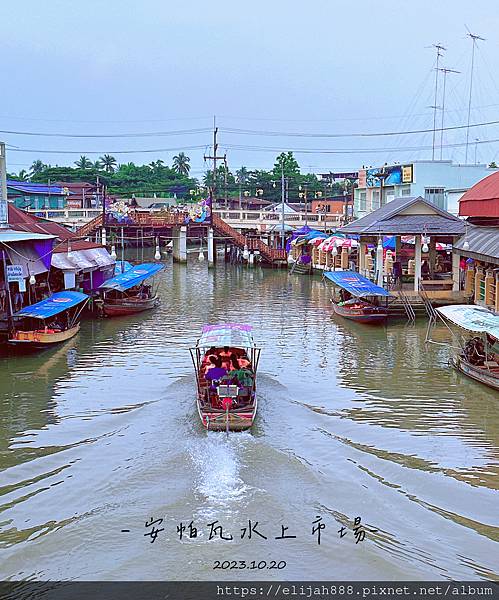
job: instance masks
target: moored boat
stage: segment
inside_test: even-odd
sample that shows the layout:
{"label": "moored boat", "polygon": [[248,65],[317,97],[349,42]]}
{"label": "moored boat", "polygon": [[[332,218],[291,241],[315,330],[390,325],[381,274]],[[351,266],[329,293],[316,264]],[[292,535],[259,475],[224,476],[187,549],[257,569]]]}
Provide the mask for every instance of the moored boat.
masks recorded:
{"label": "moored boat", "polygon": [[[335,314],[354,321],[373,324],[383,322],[387,319],[389,313],[387,304],[390,293],[382,287],[376,285],[358,273],[350,271],[333,271],[324,273],[324,277],[333,283],[335,291],[331,300]],[[385,305],[380,305],[380,299],[386,299]]]}
{"label": "moored boat", "polygon": [[165,267],[161,264],[149,263],[139,265],[135,266],[112,278],[104,282],[99,289],[102,290],[102,296],[100,301],[102,305],[102,312],[108,317],[131,315],[157,307],[161,300],[151,285],[146,285],[144,282],[155,275]]}
{"label": "moored boat", "polygon": [[253,424],[257,411],[256,376],[260,353],[253,339],[251,325],[228,323],[216,325],[205,325],[196,346],[190,349],[191,356],[195,370],[197,386],[197,407],[199,416],[203,425],[207,430],[224,431],[240,431],[250,428]]}
{"label": "moored boat", "polygon": [[56,293],[44,300],[24,308],[13,315],[13,327],[7,343],[25,347],[40,348],[63,342],[75,336],[80,330],[79,316],[89,298],[86,294],[72,291],[65,291]]}
{"label": "moored boat", "polygon": [[476,334],[464,343],[461,336],[454,336],[457,346],[451,359],[451,364],[455,369],[473,379],[496,390],[499,390],[499,316],[485,307],[470,305],[452,305],[436,308],[437,313],[443,319],[470,333]]}

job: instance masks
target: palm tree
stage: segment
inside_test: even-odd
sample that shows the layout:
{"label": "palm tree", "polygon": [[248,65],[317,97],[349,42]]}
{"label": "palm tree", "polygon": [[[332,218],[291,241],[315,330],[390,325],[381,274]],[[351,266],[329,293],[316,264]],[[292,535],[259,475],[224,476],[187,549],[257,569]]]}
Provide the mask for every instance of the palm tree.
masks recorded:
{"label": "palm tree", "polygon": [[85,155],[81,155],[79,160],[74,163],[78,168],[83,169],[88,169],[92,167],[93,165],[92,163]]}
{"label": "palm tree", "polygon": [[182,175],[188,177],[190,170],[190,158],[183,153],[185,152],[180,152],[179,154],[173,157],[172,168],[178,175]]}
{"label": "palm tree", "polygon": [[24,182],[29,180],[29,174],[26,170],[22,169],[17,176],[18,180]]}
{"label": "palm tree", "polygon": [[243,185],[247,182],[249,177],[249,173],[246,167],[242,166],[239,170],[236,171],[236,179],[239,184]]}
{"label": "palm tree", "polygon": [[93,165],[96,170],[101,170],[103,166],[101,161],[99,160],[97,160]]}
{"label": "palm tree", "polygon": [[105,154],[106,155],[100,157],[100,161],[103,167],[106,172],[110,173],[114,172],[117,162],[115,158],[111,155]]}
{"label": "palm tree", "polygon": [[36,175],[42,171],[46,168],[46,166],[42,161],[38,159],[33,162],[30,168],[31,172],[32,175]]}

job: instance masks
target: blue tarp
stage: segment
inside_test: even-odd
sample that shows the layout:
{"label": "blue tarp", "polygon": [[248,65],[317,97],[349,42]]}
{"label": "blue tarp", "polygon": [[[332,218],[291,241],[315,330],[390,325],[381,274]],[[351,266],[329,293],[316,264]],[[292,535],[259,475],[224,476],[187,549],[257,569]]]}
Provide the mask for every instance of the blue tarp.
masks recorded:
{"label": "blue tarp", "polygon": [[118,261],[115,264],[114,276],[124,273],[134,267],[133,266],[130,262],[126,261]]}
{"label": "blue tarp", "polygon": [[115,277],[107,280],[99,288],[114,289],[122,292],[141,283],[143,281],[151,277],[164,268],[164,265],[155,263],[146,263],[135,266],[126,272]]}
{"label": "blue tarp", "polygon": [[356,272],[348,271],[335,271],[324,273],[325,277],[332,281],[336,285],[344,289],[355,297],[374,296],[390,296],[390,293],[383,288],[376,285],[366,278]]}
{"label": "blue tarp", "polygon": [[87,295],[79,292],[71,291],[66,291],[62,292],[57,292],[48,298],[30,306],[26,307],[14,314],[14,316],[25,317],[29,317],[42,319],[46,319],[75,306],[88,299]]}

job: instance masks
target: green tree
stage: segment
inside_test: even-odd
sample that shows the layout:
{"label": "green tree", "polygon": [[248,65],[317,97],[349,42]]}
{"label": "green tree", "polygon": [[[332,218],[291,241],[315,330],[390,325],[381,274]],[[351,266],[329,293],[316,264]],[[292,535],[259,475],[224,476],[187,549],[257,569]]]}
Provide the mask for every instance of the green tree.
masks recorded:
{"label": "green tree", "polygon": [[38,174],[46,168],[46,166],[42,161],[38,159],[33,162],[30,168],[31,174],[34,175]]}
{"label": "green tree", "polygon": [[79,160],[74,163],[78,168],[83,169],[90,169],[93,165],[91,161],[85,155],[81,155]]}
{"label": "green tree", "polygon": [[236,171],[236,180],[238,184],[242,185],[246,184],[249,178],[249,173],[246,167],[242,166],[239,170]]}
{"label": "green tree", "polygon": [[116,158],[111,155],[107,154],[104,154],[104,155],[100,157],[100,161],[105,171],[109,173],[113,173],[115,169],[117,163]]}
{"label": "green tree", "polygon": [[98,170],[102,170],[103,166],[102,162],[99,160],[98,160],[93,163],[93,167]]}
{"label": "green tree", "polygon": [[24,182],[29,180],[29,174],[26,170],[22,169],[23,170],[20,170],[17,176],[18,180],[20,181],[24,181]]}
{"label": "green tree", "polygon": [[292,152],[288,151],[280,154],[276,159],[273,169],[273,174],[275,178],[280,178],[284,169],[284,176],[287,178],[297,178],[300,174],[300,168],[298,163],[294,157]]}
{"label": "green tree", "polygon": [[498,168],[496,163],[494,162],[496,161],[492,161],[488,166],[490,168]]}
{"label": "green tree", "polygon": [[173,157],[172,165],[173,169],[177,174],[182,175],[188,177],[190,170],[190,157],[186,156],[184,152],[180,152],[179,154]]}

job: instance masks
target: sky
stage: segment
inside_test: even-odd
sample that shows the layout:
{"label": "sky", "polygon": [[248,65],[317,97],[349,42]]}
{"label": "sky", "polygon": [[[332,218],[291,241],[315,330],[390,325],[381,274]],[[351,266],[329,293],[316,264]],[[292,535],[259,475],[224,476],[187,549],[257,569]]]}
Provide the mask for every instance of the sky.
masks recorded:
{"label": "sky", "polygon": [[[198,178],[210,165],[203,156],[211,153],[214,117],[218,128],[219,154],[227,153],[229,168],[271,168],[279,151],[293,150],[303,172],[327,172],[432,158],[433,132],[365,137],[346,137],[355,134],[432,130],[434,116],[436,51],[432,44],[441,43],[446,49],[439,65],[461,71],[447,74],[445,108],[442,112],[443,75],[439,73],[436,126],[457,127],[467,124],[472,42],[466,29],[487,39],[477,42],[470,123],[499,122],[499,6],[496,1],[442,0],[392,1],[348,0],[283,0],[242,2],[189,0],[177,3],[160,0],[87,0],[83,2],[24,0],[21,4],[3,1],[0,25],[3,91],[0,95],[0,140],[6,141],[9,173],[28,168],[36,158],[53,165],[72,165],[82,153],[95,160],[104,153],[113,154],[120,163],[146,164],[161,158],[167,165],[180,150],[191,158],[192,174]],[[499,124],[470,128],[467,162],[499,162],[499,134]],[[466,129],[444,131],[440,154],[440,131],[436,136],[435,157],[465,162]]]}

